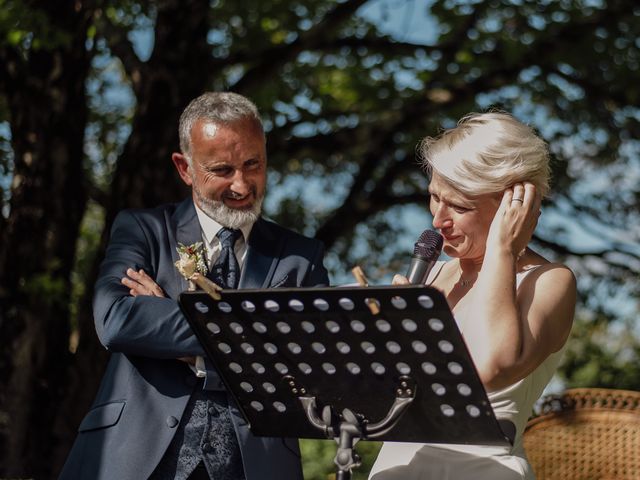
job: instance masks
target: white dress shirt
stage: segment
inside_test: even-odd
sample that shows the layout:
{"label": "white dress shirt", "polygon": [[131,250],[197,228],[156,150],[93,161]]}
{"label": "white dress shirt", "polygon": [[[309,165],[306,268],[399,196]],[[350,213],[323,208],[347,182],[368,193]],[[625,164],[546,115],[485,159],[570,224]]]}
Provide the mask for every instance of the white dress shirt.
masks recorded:
{"label": "white dress shirt", "polygon": [[[224,227],[203,212],[196,204],[195,207],[201,229],[203,241],[206,251],[206,259],[208,267],[214,264],[221,252],[221,243],[216,234]],[[236,242],[234,246],[234,250],[240,269],[242,269],[246,257],[247,249],[247,245],[246,241],[253,227],[253,223],[240,228],[242,235]]]}
{"label": "white dress shirt", "polygon": [[[204,212],[194,203],[200,226],[205,249],[207,266],[209,267],[215,263],[221,252],[221,243],[216,235],[223,227]],[[234,250],[240,269],[243,267],[247,252],[247,242],[246,242],[253,227],[253,223],[240,228],[242,235],[235,241]],[[197,355],[195,365],[189,365],[190,367],[198,377],[206,377],[206,369],[203,357]]]}

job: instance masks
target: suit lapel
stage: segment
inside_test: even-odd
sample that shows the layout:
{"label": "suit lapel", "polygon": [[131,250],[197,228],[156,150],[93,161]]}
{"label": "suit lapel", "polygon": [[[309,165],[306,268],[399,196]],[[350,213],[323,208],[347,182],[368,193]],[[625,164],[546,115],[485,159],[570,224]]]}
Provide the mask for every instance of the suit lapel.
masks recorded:
{"label": "suit lapel", "polygon": [[[175,211],[171,216],[169,229],[171,254],[174,264],[178,259],[178,254],[176,248],[178,244],[189,245],[202,241],[202,235],[200,226],[192,199],[189,198],[179,204]],[[188,289],[188,282],[174,267],[175,280],[175,284],[178,288],[176,293],[178,294]],[[175,233],[175,237],[171,238]]]}
{"label": "suit lapel", "polygon": [[[239,288],[268,288],[285,243],[285,237],[281,235],[276,235],[269,223],[260,217],[252,228],[247,244],[247,254],[240,278]],[[187,199],[178,205],[170,220],[171,225],[169,229],[170,237],[175,230],[175,238],[170,238],[171,254],[174,262],[178,260],[178,255],[176,249],[178,242],[187,245],[202,241],[201,229],[192,199]],[[188,288],[188,282],[175,270],[175,284],[177,288],[176,295]]]}
{"label": "suit lapel", "polygon": [[249,289],[250,288],[266,288],[268,287],[284,247],[285,239],[284,235],[275,235],[268,222],[261,218],[259,218],[254,225],[251,231],[247,244],[247,254],[240,278],[239,288]]}

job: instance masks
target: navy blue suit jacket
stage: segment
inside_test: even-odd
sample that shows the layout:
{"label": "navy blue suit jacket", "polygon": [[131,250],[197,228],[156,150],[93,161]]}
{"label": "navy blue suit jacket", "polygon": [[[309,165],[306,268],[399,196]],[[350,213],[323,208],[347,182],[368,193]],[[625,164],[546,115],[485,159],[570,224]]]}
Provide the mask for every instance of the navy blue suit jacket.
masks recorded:
{"label": "navy blue suit jacket", "polygon": [[[176,358],[205,355],[176,302],[178,294],[187,289],[187,283],[173,265],[178,258],[176,247],[178,243],[187,245],[203,240],[192,199],[178,204],[167,205],[148,210],[127,210],[120,213],[114,222],[110,241],[96,286],[94,300],[94,320],[100,341],[112,353],[94,404],[80,425],[78,435],[61,473],[60,479],[90,479],[137,480],[147,478],[158,464],[170,442],[196,384],[196,377],[187,365]],[[328,276],[323,264],[324,247],[320,243],[260,218],[254,225],[247,243],[247,254],[241,275],[239,288],[260,288],[328,285]],[[263,480],[302,479],[297,439],[253,437],[236,406],[230,401],[231,415],[239,441],[247,480]],[[128,267],[145,270],[165,290],[166,298],[146,296],[132,297],[121,281]],[[223,389],[214,370],[207,373],[206,389]]]}

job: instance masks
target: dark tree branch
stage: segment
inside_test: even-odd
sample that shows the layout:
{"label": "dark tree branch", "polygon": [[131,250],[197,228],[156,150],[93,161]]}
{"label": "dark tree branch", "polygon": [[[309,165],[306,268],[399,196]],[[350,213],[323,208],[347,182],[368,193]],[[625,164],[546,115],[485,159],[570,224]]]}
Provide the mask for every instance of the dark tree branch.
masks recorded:
{"label": "dark tree branch", "polygon": [[[400,131],[414,118],[426,117],[431,113],[440,115],[449,106],[454,106],[474,98],[480,92],[493,90],[509,84],[516,80],[521,71],[543,58],[546,52],[557,44],[558,38],[574,38],[576,33],[572,25],[562,25],[562,27],[542,41],[537,43],[523,54],[518,62],[506,62],[500,49],[496,49],[486,55],[488,64],[499,66],[487,72],[481,77],[469,83],[459,83],[448,88],[450,95],[449,99],[437,104],[429,101],[423,97],[406,108],[395,122],[382,129],[372,128],[370,138],[374,139],[371,143],[369,150],[362,163],[360,169],[344,202],[323,224],[315,235],[330,247],[336,239],[350,230],[341,226],[345,218],[359,217],[363,221],[369,216],[364,212],[358,212],[356,205],[362,195],[367,196],[364,192],[364,186],[370,179],[369,173],[377,164],[382,155],[393,147],[392,136],[395,132]],[[443,50],[443,59],[440,65],[446,65],[455,58],[459,46],[463,45],[468,29],[473,28],[479,17],[481,9],[477,7],[473,14],[469,15],[462,28],[449,37],[447,46]],[[440,84],[446,84],[446,72],[441,68],[434,75],[429,84],[434,87]],[[599,19],[591,19],[583,25],[586,30]],[[385,184],[392,184],[394,177],[384,176]],[[389,198],[380,193],[377,186],[374,191],[381,198]]]}
{"label": "dark tree branch", "polygon": [[139,80],[140,73],[144,67],[144,64],[138,57],[133,48],[133,45],[127,36],[128,30],[124,27],[120,25],[116,25],[109,19],[104,16],[99,24],[100,28],[100,32],[107,42],[114,55],[119,58],[127,74],[134,84]]}
{"label": "dark tree branch", "polygon": [[[549,74],[554,74],[581,88],[585,93],[588,98],[599,101],[597,102],[602,105],[602,110],[612,112],[616,109],[626,105],[633,104],[636,100],[627,97],[624,92],[617,89],[608,88],[608,86],[596,83],[585,77],[579,77],[575,75],[571,75],[561,71],[556,65],[547,65],[543,67],[543,71]],[[615,108],[606,107],[604,102],[611,102]],[[607,122],[612,126],[611,122]]]}
{"label": "dark tree branch", "polygon": [[[538,234],[533,236],[534,241],[560,255],[566,257],[586,258],[593,257],[599,258],[606,262],[605,257],[609,256],[614,253],[616,253],[616,250],[610,249],[601,249],[601,248],[584,251],[575,251],[570,249],[566,246],[541,237]],[[623,271],[632,275],[637,275],[638,272],[628,264],[617,262],[617,266]],[[624,253],[637,260],[639,259],[639,257],[629,252]]]}
{"label": "dark tree branch", "polygon": [[289,156],[293,156],[297,155],[301,152],[310,151],[329,154],[353,146],[353,140],[363,128],[361,125],[354,127],[345,127],[329,133],[322,133],[308,137],[304,137],[277,135],[269,136],[267,145],[270,151]]}
{"label": "dark tree branch", "polygon": [[284,64],[295,59],[302,51],[312,50],[326,38],[330,36],[362,6],[367,0],[350,0],[339,4],[332,10],[319,22],[313,27],[307,31],[301,32],[296,40],[288,44],[278,46],[263,52],[258,56],[252,56],[260,60],[245,71],[244,75],[230,88],[238,92],[245,92],[254,88],[268,78]]}
{"label": "dark tree branch", "polygon": [[[394,145],[393,136],[396,132],[402,131],[417,118],[428,118],[432,114],[442,115],[448,106],[454,106],[472,98],[479,92],[505,85],[517,77],[523,67],[515,66],[510,68],[499,68],[472,82],[456,86],[450,90],[451,95],[448,100],[438,103],[434,103],[423,97],[412,103],[402,111],[395,121],[381,129],[372,129],[370,135],[371,141],[368,152],[365,156],[359,171],[343,204],[337,209],[333,213],[317,231],[316,236],[324,242],[328,247],[348,229],[342,227],[344,218],[349,218],[356,213],[355,204],[363,194],[365,185],[370,179],[369,173],[378,165],[381,157],[387,152],[391,151]],[[383,181],[387,184],[391,184],[395,178],[385,176]],[[393,169],[400,171],[399,165]]]}
{"label": "dark tree branch", "polygon": [[109,206],[109,194],[87,178],[85,183],[88,199],[94,202],[101,207],[105,209]]}

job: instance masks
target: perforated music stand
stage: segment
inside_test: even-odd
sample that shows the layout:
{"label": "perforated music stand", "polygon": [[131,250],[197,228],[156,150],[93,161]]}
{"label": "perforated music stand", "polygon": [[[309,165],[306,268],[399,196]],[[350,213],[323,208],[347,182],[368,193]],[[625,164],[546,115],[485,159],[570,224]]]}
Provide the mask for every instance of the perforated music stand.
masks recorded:
{"label": "perforated music stand", "polygon": [[[224,290],[220,301],[216,301],[203,292],[183,292],[178,300],[189,323],[256,436],[334,439],[339,443],[336,458],[338,480],[350,479],[351,469],[360,464],[352,446],[360,439],[405,442],[510,445],[510,441],[500,428],[466,347],[443,295],[435,289],[424,286],[388,286],[368,288],[316,288],[249,290]],[[370,302],[378,304],[379,314],[372,313]]]}

